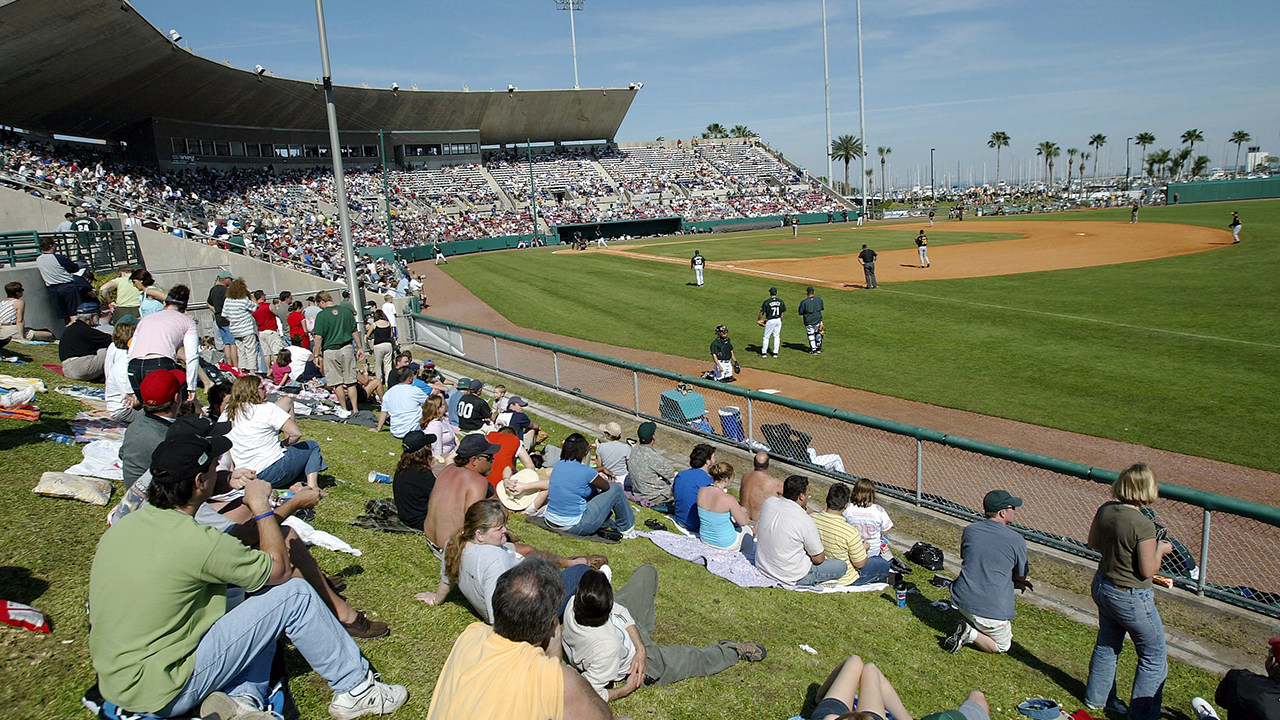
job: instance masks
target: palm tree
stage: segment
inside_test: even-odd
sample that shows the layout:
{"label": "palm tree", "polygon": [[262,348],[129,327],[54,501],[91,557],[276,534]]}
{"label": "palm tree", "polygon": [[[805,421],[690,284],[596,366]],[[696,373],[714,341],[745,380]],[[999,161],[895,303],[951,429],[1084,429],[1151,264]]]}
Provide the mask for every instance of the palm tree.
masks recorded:
{"label": "palm tree", "polygon": [[1171,157],[1170,151],[1166,149],[1161,149],[1146,156],[1146,160],[1148,167],[1148,174],[1153,177],[1158,177],[1157,172],[1162,172],[1165,167],[1169,164]]}
{"label": "palm tree", "polygon": [[1197,129],[1191,129],[1183,133],[1181,137],[1182,142],[1189,143],[1189,148],[1190,152],[1188,158],[1194,155],[1194,144],[1197,142],[1204,142],[1204,135]]}
{"label": "palm tree", "polygon": [[1193,163],[1192,174],[1192,178],[1201,176],[1210,167],[1211,159],[1207,156],[1201,155],[1196,157]]}
{"label": "palm tree", "polygon": [[1010,142],[1010,137],[1007,132],[1000,131],[992,133],[988,142],[988,147],[993,148],[997,150],[997,163],[996,186],[999,186],[1000,166],[1000,148],[1009,146]]}
{"label": "palm tree", "polygon": [[728,133],[722,125],[718,123],[713,123],[707,126],[706,131],[702,134],[702,138],[707,139],[717,138],[716,139],[729,137]]}
{"label": "palm tree", "polygon": [[1095,134],[1090,137],[1088,144],[1095,148],[1093,168],[1093,177],[1097,177],[1097,161],[1100,155],[1101,148],[1106,144],[1107,140],[1106,136],[1102,134]]}
{"label": "palm tree", "polygon": [[1071,178],[1072,168],[1075,156],[1081,151],[1075,148],[1068,148],[1067,152],[1069,159],[1067,169],[1067,178],[1066,178],[1068,197],[1070,194]]}
{"label": "palm tree", "polygon": [[850,162],[855,159],[861,158],[863,154],[862,140],[852,135],[841,135],[832,141],[830,157],[835,160],[844,162],[844,194],[848,193],[849,186],[848,175]]}
{"label": "palm tree", "polygon": [[1051,180],[1047,172],[1050,170],[1050,158],[1052,149],[1057,146],[1050,141],[1043,141],[1037,145],[1037,155],[1043,158],[1044,167],[1046,171],[1046,183]]}
{"label": "palm tree", "polygon": [[877,147],[877,152],[880,159],[882,175],[882,194],[886,186],[885,180],[886,162],[887,156],[891,154],[893,148],[886,146]]}
{"label": "palm tree", "polygon": [[753,133],[745,125],[736,125],[729,131],[729,135],[734,138],[746,138],[751,137]]}
{"label": "palm tree", "polygon": [[1082,199],[1085,195],[1085,188],[1083,176],[1087,160],[1092,156],[1091,153],[1085,151],[1081,151],[1080,156],[1080,160],[1078,173],[1082,187],[1082,194],[1081,192]]}
{"label": "palm tree", "polygon": [[874,196],[874,169],[867,169],[865,172],[865,176],[867,177],[868,187],[868,196]]}
{"label": "palm tree", "polygon": [[1175,171],[1181,173],[1183,168],[1187,163],[1191,157],[1191,150],[1188,148],[1183,148],[1174,155],[1170,161],[1170,166],[1171,176]]}
{"label": "palm tree", "polygon": [[1241,145],[1251,141],[1251,136],[1248,132],[1241,130],[1237,130],[1232,133],[1229,141],[1237,145],[1237,152],[1236,161],[1234,166],[1235,172],[1238,176],[1239,168],[1239,157]]}
{"label": "palm tree", "polygon": [[1143,132],[1137,134],[1134,139],[1136,144],[1140,145],[1142,149],[1142,161],[1139,167],[1146,166],[1146,147],[1154,143],[1156,139],[1153,133]]}
{"label": "palm tree", "polygon": [[1052,185],[1054,178],[1054,162],[1055,158],[1060,157],[1060,147],[1055,143],[1049,142],[1045,152],[1049,171],[1049,181]]}

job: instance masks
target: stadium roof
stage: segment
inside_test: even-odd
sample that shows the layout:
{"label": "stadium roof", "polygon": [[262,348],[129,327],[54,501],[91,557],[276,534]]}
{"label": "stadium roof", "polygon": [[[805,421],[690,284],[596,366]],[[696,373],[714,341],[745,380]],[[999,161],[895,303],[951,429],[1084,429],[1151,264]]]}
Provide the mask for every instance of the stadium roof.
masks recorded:
{"label": "stadium roof", "polygon": [[[313,130],[327,129],[323,89],[320,83],[278,78],[203,58],[173,42],[142,17],[126,0],[0,0],[0,124],[66,135],[105,139],[125,139],[132,130],[153,118],[231,126]],[[343,131],[421,131],[478,130],[484,144],[612,139],[636,94],[629,88],[513,91],[424,91],[335,86],[339,128]]]}

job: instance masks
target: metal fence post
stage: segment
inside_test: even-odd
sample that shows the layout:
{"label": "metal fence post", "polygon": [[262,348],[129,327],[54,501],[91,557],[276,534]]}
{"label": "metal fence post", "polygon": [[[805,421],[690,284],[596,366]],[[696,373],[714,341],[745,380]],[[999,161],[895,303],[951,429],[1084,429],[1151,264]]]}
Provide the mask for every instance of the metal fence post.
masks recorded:
{"label": "metal fence post", "polygon": [[922,502],[922,476],[923,454],[923,441],[917,438],[916,479],[916,486],[915,503],[918,507]]}
{"label": "metal fence post", "polygon": [[492,339],[493,340],[494,358],[494,368],[501,368],[498,358],[498,339],[495,335]]}
{"label": "metal fence post", "polygon": [[640,396],[638,378],[638,371],[633,371],[634,394],[635,402],[635,410],[638,416],[640,413]]}
{"label": "metal fence post", "polygon": [[558,353],[554,351],[552,352],[553,360],[553,364],[556,389],[561,387],[559,367],[558,366]]}
{"label": "metal fence post", "polygon": [[1203,513],[1203,520],[1200,559],[1199,575],[1197,581],[1197,594],[1203,597],[1207,580],[1207,568],[1209,552],[1211,512],[1206,508]]}
{"label": "metal fence post", "polygon": [[747,399],[747,437],[749,442],[754,442],[754,429],[753,414],[752,401],[749,396]]}

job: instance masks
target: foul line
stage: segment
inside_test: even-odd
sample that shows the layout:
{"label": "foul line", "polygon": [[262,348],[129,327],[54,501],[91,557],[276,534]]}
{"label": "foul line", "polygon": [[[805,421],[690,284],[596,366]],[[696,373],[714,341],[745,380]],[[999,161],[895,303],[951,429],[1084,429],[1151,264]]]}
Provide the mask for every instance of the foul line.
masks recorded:
{"label": "foul line", "polygon": [[886,290],[884,292],[971,305],[982,307],[1035,314],[1095,323],[1159,333],[1169,334],[1198,339],[1212,340],[1272,348],[1280,348],[1280,344],[1251,341],[1142,326],[1131,324],[1073,315],[966,300],[928,295],[898,290]]}

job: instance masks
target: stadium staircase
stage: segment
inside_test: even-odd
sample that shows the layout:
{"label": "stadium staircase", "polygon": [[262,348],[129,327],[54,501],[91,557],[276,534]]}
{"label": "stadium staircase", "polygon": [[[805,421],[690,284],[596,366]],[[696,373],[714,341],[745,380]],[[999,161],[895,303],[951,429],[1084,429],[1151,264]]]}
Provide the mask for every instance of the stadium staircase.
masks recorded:
{"label": "stadium staircase", "polygon": [[478,169],[482,176],[496,195],[499,203],[508,209],[513,211],[518,209],[517,205],[505,191],[497,180],[485,166],[480,165]]}
{"label": "stadium staircase", "polygon": [[614,193],[617,197],[621,198],[621,192],[617,182],[608,172],[598,160],[593,159],[589,161],[593,167],[609,185],[613,189]]}

